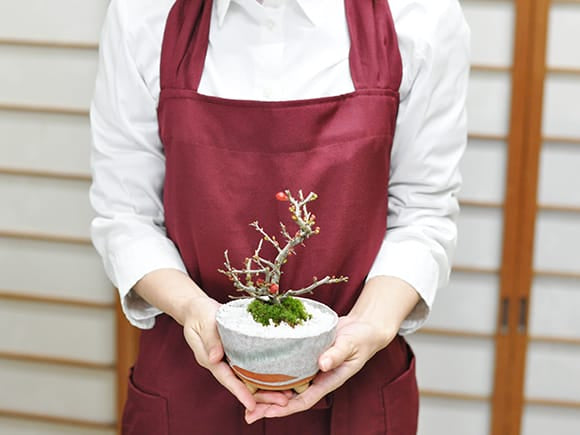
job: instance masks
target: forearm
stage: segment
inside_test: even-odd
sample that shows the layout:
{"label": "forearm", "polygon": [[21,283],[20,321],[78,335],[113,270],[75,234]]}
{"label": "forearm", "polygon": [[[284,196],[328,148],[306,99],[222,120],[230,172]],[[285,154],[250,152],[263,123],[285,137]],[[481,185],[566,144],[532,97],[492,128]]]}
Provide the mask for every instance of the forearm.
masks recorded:
{"label": "forearm", "polygon": [[183,325],[187,316],[195,308],[196,302],[201,299],[207,299],[208,297],[199,286],[184,273],[175,269],[158,269],[147,274],[137,282],[133,289],[141,297],[150,304],[158,308],[176,320],[179,324]]}
{"label": "forearm", "polygon": [[397,333],[401,324],[411,312],[420,300],[420,296],[410,284],[398,278],[389,276],[375,276],[367,282],[349,315],[359,320],[370,323],[378,333],[380,341],[386,346]]}

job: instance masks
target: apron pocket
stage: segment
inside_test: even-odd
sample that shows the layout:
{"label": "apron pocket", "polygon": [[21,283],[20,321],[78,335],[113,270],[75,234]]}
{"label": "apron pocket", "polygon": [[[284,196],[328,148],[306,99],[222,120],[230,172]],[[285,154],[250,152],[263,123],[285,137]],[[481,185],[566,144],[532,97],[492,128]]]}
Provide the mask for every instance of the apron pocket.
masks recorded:
{"label": "apron pocket", "polygon": [[417,431],[419,396],[415,372],[415,358],[410,349],[409,350],[411,358],[408,368],[394,380],[386,385],[382,389],[382,394],[385,418],[386,435],[416,435]]}
{"label": "apron pocket", "polygon": [[169,435],[168,420],[167,398],[146,392],[135,385],[131,371],[131,376],[129,377],[127,401],[124,409],[122,423],[122,435]]}

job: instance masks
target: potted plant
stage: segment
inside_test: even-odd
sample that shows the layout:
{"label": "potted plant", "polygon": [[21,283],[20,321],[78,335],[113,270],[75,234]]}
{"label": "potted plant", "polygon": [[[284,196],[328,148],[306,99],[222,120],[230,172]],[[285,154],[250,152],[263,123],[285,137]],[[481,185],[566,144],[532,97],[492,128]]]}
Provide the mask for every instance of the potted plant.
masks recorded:
{"label": "potted plant", "polygon": [[[294,389],[299,393],[305,390],[318,371],[318,357],[334,342],[338,317],[334,311],[322,303],[298,296],[310,293],[319,286],[347,281],[348,277],[325,276],[322,280],[314,276],[311,283],[300,289],[280,289],[282,269],[289,256],[296,254],[295,248],[320,231],[316,224],[316,217],[307,206],[318,198],[313,192],[305,196],[301,190],[296,197],[288,190],[276,194],[276,200],[288,202],[291,218],[298,228],[292,235],[284,223],[280,222],[281,233],[284,239],[281,244],[274,236],[270,236],[256,221],[250,224],[262,236],[252,256],[246,258],[242,266],[238,268],[232,266],[226,249],[224,268],[218,270],[231,280],[236,291],[246,294],[220,307],[216,317],[218,329],[228,361],[233,370],[246,384],[252,392],[261,389],[277,390]],[[261,254],[264,241],[271,244],[277,253],[274,259],[264,258]]]}

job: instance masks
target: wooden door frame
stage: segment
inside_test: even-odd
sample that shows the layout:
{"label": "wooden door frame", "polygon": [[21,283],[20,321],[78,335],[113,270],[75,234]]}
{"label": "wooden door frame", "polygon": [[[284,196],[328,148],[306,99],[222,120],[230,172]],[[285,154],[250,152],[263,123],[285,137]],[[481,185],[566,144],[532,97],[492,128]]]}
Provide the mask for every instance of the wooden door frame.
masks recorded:
{"label": "wooden door frame", "polygon": [[514,58],[512,74],[512,93],[506,194],[504,216],[504,233],[500,287],[500,311],[497,324],[494,387],[492,406],[492,435],[520,435],[524,403],[525,369],[528,336],[527,327],[530,294],[533,277],[533,260],[539,159],[542,139],[543,92],[544,88],[548,17],[550,0],[516,0]]}

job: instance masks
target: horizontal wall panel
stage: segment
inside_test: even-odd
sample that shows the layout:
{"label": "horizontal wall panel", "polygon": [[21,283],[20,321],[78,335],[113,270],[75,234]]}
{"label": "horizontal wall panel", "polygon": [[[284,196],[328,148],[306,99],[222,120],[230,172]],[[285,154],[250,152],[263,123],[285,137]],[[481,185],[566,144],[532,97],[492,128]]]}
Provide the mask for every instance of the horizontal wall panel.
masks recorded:
{"label": "horizontal wall panel", "polygon": [[477,207],[463,206],[458,221],[458,243],[455,255],[454,264],[457,266],[491,268],[499,268],[501,262],[503,223],[503,215],[501,209]]}
{"label": "horizontal wall panel", "polygon": [[[549,277],[535,277],[531,291],[529,333],[533,336],[554,336],[580,339],[580,279],[572,279]],[[580,359],[578,363],[580,371]]]}
{"label": "horizontal wall panel", "polygon": [[79,174],[89,174],[90,130],[88,117],[80,116],[43,113],[33,113],[4,111],[0,110],[0,147],[2,151],[0,158],[0,167],[22,168]]}
{"label": "horizontal wall panel", "polygon": [[470,139],[460,165],[463,182],[459,197],[464,200],[500,203],[504,201],[505,193],[507,148],[507,144],[502,141]]}
{"label": "horizontal wall panel", "polygon": [[0,39],[22,39],[43,40],[67,42],[76,42],[97,43],[101,25],[109,2],[105,0],[80,1],[76,0],[52,0],[48,2],[44,0],[19,0],[15,2],[0,2]]}
{"label": "horizontal wall panel", "polygon": [[0,214],[0,229],[9,229],[15,231],[31,231],[78,237],[89,237],[89,229],[94,213],[90,205],[88,196],[89,182],[73,180],[65,180],[0,174],[0,200],[3,206],[3,210]]}
{"label": "horizontal wall panel", "polygon": [[499,276],[491,274],[452,272],[449,285],[445,288],[438,290],[437,296],[426,327],[481,333],[494,333],[496,329],[499,287]]}
{"label": "horizontal wall panel", "polygon": [[545,83],[543,114],[543,134],[550,136],[580,138],[580,112],[578,104],[580,100],[580,75],[566,74],[548,74]]}
{"label": "horizontal wall panel", "polygon": [[473,401],[464,401],[431,397],[421,397],[420,402],[418,435],[489,435],[491,414],[489,403]]}
{"label": "horizontal wall panel", "polygon": [[[538,200],[540,204],[554,204],[580,207],[580,147],[577,147],[564,144],[546,144],[541,149],[540,173],[538,191]],[[580,105],[578,111],[578,121],[580,124]]]}
{"label": "horizontal wall panel", "polygon": [[0,359],[0,409],[49,415],[60,417],[93,421],[103,423],[111,423],[115,421],[116,405],[114,398],[116,390],[115,385],[116,372],[64,367],[50,364],[30,363]]}
{"label": "horizontal wall panel", "polygon": [[470,133],[474,133],[496,135],[507,135],[509,128],[511,93],[511,75],[507,72],[473,71],[471,73],[467,99],[468,123],[468,128]]}
{"label": "horizontal wall panel", "polygon": [[0,46],[0,103],[47,106],[53,106],[59,108],[81,109],[88,110],[92,96],[97,66],[97,50],[11,46]]}
{"label": "horizontal wall panel", "polygon": [[432,334],[423,335],[418,334],[407,337],[417,357],[417,376],[420,389],[432,390],[444,392],[463,393],[481,395],[490,395],[493,388],[494,356],[494,342],[490,339],[441,336]]}
{"label": "horizontal wall panel", "polygon": [[531,342],[528,346],[527,355],[525,389],[525,398],[561,400],[580,402],[580,346],[564,344]]}
{"label": "horizontal wall panel", "polygon": [[580,23],[580,4],[555,3],[551,7],[549,18],[548,45],[547,46],[547,61],[549,66],[554,67],[580,68],[580,50],[578,50],[578,42],[580,39],[580,28],[577,23]]}
{"label": "horizontal wall panel", "polygon": [[0,417],[0,433],[11,435],[116,435],[116,430],[106,430],[92,429],[70,425],[65,425],[50,423],[45,423],[33,421],[29,421],[17,418],[6,418]]}
{"label": "horizontal wall panel", "polygon": [[[513,1],[501,2],[481,0],[462,1],[463,10],[467,21],[471,29],[471,57],[472,63],[480,65],[505,66],[511,66],[513,53],[515,10]],[[490,32],[490,26],[493,26],[493,32]]]}
{"label": "horizontal wall panel", "polygon": [[554,211],[540,211],[537,215],[535,232],[534,259],[534,268],[541,270],[547,269],[552,271],[575,272],[580,272],[580,256],[579,252],[580,242],[580,214],[576,213],[566,213]]}
{"label": "horizontal wall panel", "polygon": [[12,291],[17,293],[58,298],[64,298],[104,303],[112,303],[115,299],[115,292],[105,275],[100,258],[92,246],[51,242],[0,238],[0,289]]}
{"label": "horizontal wall panel", "polygon": [[547,406],[530,405],[526,405],[523,410],[522,435],[545,435],[549,434],[560,435],[578,435],[580,428],[580,409],[572,409]]}
{"label": "horizontal wall panel", "polygon": [[115,309],[106,310],[95,308],[82,308],[49,304],[14,301],[7,300],[0,303],[0,333],[0,352],[20,353],[94,362],[95,363],[112,364],[115,359]]}

